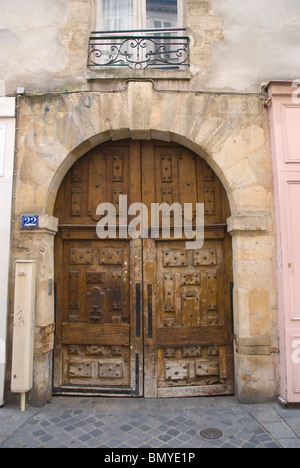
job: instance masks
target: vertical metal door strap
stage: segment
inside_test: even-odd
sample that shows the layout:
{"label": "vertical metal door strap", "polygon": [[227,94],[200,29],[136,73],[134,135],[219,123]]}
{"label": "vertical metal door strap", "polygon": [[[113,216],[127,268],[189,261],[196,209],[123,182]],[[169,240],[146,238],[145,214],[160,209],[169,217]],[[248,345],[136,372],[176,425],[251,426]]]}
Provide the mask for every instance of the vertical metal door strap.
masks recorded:
{"label": "vertical metal door strap", "polygon": [[148,287],[148,338],[153,338],[153,325],[152,320],[153,322],[152,307],[152,285],[149,284]]}
{"label": "vertical metal door strap", "polygon": [[138,395],[139,395],[139,354],[136,354],[136,385],[135,394]]}
{"label": "vertical metal door strap", "polygon": [[141,334],[141,286],[140,284],[136,284],[136,337],[139,338],[140,338]]}
{"label": "vertical metal door strap", "polygon": [[233,296],[234,284],[232,281],[230,284],[230,294],[231,312],[231,325],[232,333],[234,333],[234,313],[233,300]]}

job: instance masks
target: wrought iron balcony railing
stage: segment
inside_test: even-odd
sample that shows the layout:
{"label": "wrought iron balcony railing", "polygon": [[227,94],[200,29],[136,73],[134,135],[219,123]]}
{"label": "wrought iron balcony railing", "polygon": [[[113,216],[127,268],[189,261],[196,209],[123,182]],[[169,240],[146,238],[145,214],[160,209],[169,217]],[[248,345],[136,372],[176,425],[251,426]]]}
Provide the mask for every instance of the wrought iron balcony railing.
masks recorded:
{"label": "wrought iron balcony railing", "polygon": [[93,32],[89,38],[88,67],[107,68],[128,68],[136,70],[151,69],[186,69],[190,66],[189,37],[181,35],[184,29],[156,29],[154,30],[133,31],[111,32],[107,33],[97,32]]}

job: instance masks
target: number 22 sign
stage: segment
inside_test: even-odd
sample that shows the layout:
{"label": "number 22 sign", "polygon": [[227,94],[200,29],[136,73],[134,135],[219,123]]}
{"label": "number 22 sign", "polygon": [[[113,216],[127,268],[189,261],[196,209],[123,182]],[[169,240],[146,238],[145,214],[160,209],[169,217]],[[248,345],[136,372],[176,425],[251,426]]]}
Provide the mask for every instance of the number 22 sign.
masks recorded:
{"label": "number 22 sign", "polygon": [[28,229],[37,228],[39,225],[39,219],[38,215],[28,216],[30,215],[23,215],[22,218],[22,228],[24,229]]}

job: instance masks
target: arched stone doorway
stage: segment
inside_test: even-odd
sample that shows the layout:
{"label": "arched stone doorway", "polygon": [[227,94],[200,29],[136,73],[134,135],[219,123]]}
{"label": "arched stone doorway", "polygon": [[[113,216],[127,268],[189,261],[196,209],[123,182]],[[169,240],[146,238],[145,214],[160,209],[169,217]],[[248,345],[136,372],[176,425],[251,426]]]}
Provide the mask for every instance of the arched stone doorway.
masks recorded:
{"label": "arched stone doorway", "polygon": [[[20,100],[19,114],[24,125],[19,127],[13,217],[11,262],[28,259],[37,261],[37,281],[35,335],[34,382],[29,401],[38,406],[45,404],[52,394],[52,375],[54,328],[54,296],[51,285],[54,280],[54,239],[57,233],[58,220],[53,214],[59,188],[69,170],[81,157],[101,144],[111,141],[132,140],[160,140],[180,144],[207,162],[223,185],[230,203],[231,216],[227,221],[227,231],[232,238],[234,288],[233,293],[235,372],[235,392],[239,400],[249,404],[273,399],[278,393],[278,376],[279,370],[276,286],[274,279],[275,249],[272,173],[268,143],[268,130],[265,125],[263,103],[258,96],[222,96],[194,93],[167,92],[156,90],[152,82],[135,82],[115,92],[93,92],[88,101],[85,93],[24,98]],[[39,225],[37,229],[24,230],[20,222],[21,216],[28,214],[39,215]],[[13,294],[15,279],[12,273],[10,299],[13,311]],[[10,357],[8,358],[7,390],[9,388]],[[12,320],[8,335],[12,336]]]}
{"label": "arched stone doorway", "polygon": [[[121,140],[97,146],[76,162],[65,177],[58,194],[53,215],[59,219],[59,232],[56,238],[55,252],[56,312],[56,340],[54,357],[54,392],[60,393],[139,396],[156,397],[232,394],[234,390],[232,311],[232,257],[231,238],[227,232],[227,220],[230,215],[229,203],[221,182],[204,160],[191,151],[177,144],[158,141],[143,141]],[[160,231],[155,238],[130,239],[121,220],[118,205],[120,195],[128,195],[128,205],[143,202],[151,213],[151,203],[194,203],[204,203],[205,217],[205,241],[202,249],[186,249],[185,238],[174,238],[173,228],[168,238],[163,238]],[[115,205],[119,229],[116,238],[100,240],[96,232],[96,225],[100,218],[96,213],[97,205],[107,202]]]}

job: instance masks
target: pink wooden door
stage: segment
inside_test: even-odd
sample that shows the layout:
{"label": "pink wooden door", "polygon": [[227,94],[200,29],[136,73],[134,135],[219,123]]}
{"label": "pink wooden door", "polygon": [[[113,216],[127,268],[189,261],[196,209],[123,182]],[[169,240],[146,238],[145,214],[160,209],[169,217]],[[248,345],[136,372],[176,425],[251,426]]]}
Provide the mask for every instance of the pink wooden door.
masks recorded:
{"label": "pink wooden door", "polygon": [[277,229],[277,258],[279,303],[280,355],[281,367],[281,396],[288,402],[300,402],[300,131],[300,104],[293,99],[294,88],[287,84],[273,84],[269,90],[272,97],[271,116],[274,182],[275,190],[275,204]]}

